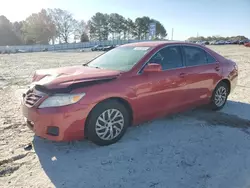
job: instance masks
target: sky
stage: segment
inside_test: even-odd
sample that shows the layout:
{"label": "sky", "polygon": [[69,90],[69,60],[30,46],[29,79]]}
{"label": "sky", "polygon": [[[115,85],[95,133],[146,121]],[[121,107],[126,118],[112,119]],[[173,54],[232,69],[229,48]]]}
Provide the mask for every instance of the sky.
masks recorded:
{"label": "sky", "polygon": [[228,36],[243,35],[250,38],[250,0],[152,0],[154,1],[148,0],[0,0],[0,15],[4,15],[11,21],[19,21],[23,20],[33,13],[38,12],[43,8],[59,8],[70,11],[76,19],[88,21],[96,12],[109,13],[118,13],[127,18],[135,19],[136,17],[147,16],[159,20],[165,27],[168,33],[169,39],[171,38],[172,29],[173,27],[173,36],[174,40],[185,40],[192,36],[209,36],[213,35]]}

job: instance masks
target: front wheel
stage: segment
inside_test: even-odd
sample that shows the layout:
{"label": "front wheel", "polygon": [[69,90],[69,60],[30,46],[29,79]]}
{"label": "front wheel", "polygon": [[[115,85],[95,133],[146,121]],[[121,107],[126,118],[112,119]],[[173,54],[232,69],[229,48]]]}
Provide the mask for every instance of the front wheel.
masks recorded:
{"label": "front wheel", "polygon": [[96,144],[101,146],[113,144],[121,139],[125,133],[130,121],[130,116],[126,108],[122,104],[117,101],[109,100],[111,101],[106,101],[99,104],[94,108],[90,115],[89,119],[87,123],[87,136],[89,140]]}
{"label": "front wheel", "polygon": [[224,83],[225,82],[220,82],[216,87],[213,93],[211,101],[211,106],[212,110],[219,110],[223,108],[227,101],[227,100],[229,93],[229,88],[228,84]]}

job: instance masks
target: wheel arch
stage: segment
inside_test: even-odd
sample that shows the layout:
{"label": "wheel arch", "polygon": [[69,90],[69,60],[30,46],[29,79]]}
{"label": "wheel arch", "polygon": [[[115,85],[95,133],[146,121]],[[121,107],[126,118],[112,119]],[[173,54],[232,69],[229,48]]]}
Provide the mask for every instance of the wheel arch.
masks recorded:
{"label": "wheel arch", "polygon": [[231,89],[231,83],[229,79],[225,78],[223,79],[219,82],[218,81],[217,85],[222,82],[228,85],[229,93],[230,95]]}
{"label": "wheel arch", "polygon": [[127,109],[130,116],[130,125],[132,124],[134,116],[134,113],[131,105],[126,99],[119,97],[111,97],[104,99],[99,102],[93,107],[89,113],[85,122],[84,131],[84,137],[87,138],[88,136],[87,134],[88,130],[87,132],[88,127],[87,124],[88,126],[89,117],[90,117],[93,110],[100,104],[104,102],[112,100],[117,101],[123,105]]}

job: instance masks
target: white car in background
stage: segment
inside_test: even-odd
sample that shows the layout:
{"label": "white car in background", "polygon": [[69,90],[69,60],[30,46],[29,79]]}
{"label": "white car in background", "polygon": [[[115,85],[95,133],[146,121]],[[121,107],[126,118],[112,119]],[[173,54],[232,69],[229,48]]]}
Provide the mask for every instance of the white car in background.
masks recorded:
{"label": "white car in background", "polygon": [[205,42],[207,41],[197,41],[196,44],[205,45]]}

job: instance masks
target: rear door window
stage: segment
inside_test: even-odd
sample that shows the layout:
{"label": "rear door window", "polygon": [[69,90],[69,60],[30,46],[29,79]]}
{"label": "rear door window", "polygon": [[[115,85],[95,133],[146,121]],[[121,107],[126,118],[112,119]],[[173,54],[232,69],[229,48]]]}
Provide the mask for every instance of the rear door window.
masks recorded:
{"label": "rear door window", "polygon": [[216,61],[216,59],[208,53],[204,52],[206,53],[207,61],[208,64],[215,63]]}
{"label": "rear door window", "polygon": [[183,46],[184,55],[186,60],[186,65],[187,67],[191,66],[195,66],[207,64],[207,59],[206,52],[200,48],[192,46]]}

